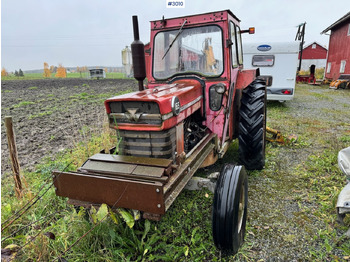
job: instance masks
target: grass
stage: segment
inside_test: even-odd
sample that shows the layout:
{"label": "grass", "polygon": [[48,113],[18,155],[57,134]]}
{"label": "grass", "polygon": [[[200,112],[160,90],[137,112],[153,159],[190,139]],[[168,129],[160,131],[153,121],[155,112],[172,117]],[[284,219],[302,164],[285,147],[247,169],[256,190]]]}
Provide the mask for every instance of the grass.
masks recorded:
{"label": "grass", "polygon": [[[46,234],[41,234],[18,253],[18,261],[50,261],[57,257],[89,230],[94,229],[68,252],[62,256],[68,261],[266,261],[277,258],[284,262],[296,257],[301,261],[344,261],[350,257],[350,240],[343,235],[347,228],[336,223],[335,205],[337,197],[346,179],[337,166],[337,154],[339,150],[350,145],[349,123],[341,122],[350,118],[350,111],[324,110],[319,113],[339,115],[344,119],[340,119],[316,117],[312,114],[298,114],[293,101],[282,104],[275,102],[268,102],[268,126],[279,129],[285,134],[296,133],[299,137],[295,144],[284,146],[268,143],[266,150],[266,166],[264,170],[249,172],[249,210],[245,243],[234,257],[224,257],[217,251],[212,242],[211,229],[211,217],[212,193],[206,190],[198,191],[183,191],[160,222],[136,221],[133,227],[129,227],[127,222],[132,220],[133,213],[113,212],[107,209],[93,210],[80,209],[78,212],[66,204],[66,199],[57,197],[52,189],[24,216],[3,232],[3,238],[28,223],[60,209],[61,211],[50,224],[38,222],[14,236],[2,242],[2,248],[12,243],[21,246],[43,228]],[[116,144],[116,134],[105,126],[101,134],[91,134],[89,126],[82,128],[73,149],[58,154],[54,161],[47,159],[37,166],[35,172],[24,172],[27,184],[24,199],[19,200],[14,196],[12,177],[3,177],[2,182],[2,208],[1,217],[3,221],[36,193],[46,180],[51,180],[51,171],[67,169],[73,171],[83,163],[87,157],[103,149],[107,149]],[[315,99],[315,103],[323,104],[336,101],[339,97],[350,94],[332,92],[332,101],[324,95],[314,96],[314,91],[328,93],[321,88],[298,85],[296,91],[295,103],[299,104]],[[222,164],[237,161],[238,142],[234,142],[224,158],[219,160],[217,164],[205,170],[199,170],[196,175],[204,176],[210,172],[219,171]],[[74,99],[81,99],[90,95],[84,91]],[[54,234],[55,239],[47,238],[48,233]],[[346,225],[350,226],[350,220],[348,216],[345,221]],[[102,219],[105,214],[106,218],[98,224]]]}
{"label": "grass", "polygon": [[51,115],[51,114],[54,112],[50,110],[48,111],[42,112],[37,114],[31,115],[27,118],[30,119],[42,117]]}
{"label": "grass", "polygon": [[[29,73],[31,74],[26,74],[22,77],[17,77],[13,75],[6,76],[2,76],[1,79],[2,80],[28,80],[41,79],[45,79],[42,73]],[[106,73],[106,78],[109,79],[123,79],[125,78],[125,74],[117,72],[110,72]],[[67,73],[67,78],[86,78],[86,74],[84,72],[81,76],[80,73]],[[53,73],[52,76],[51,75],[50,79],[56,79],[55,75]]]}
{"label": "grass", "polygon": [[34,105],[35,103],[36,102],[28,101],[22,101],[17,104],[13,105],[14,108],[24,107],[30,105]]}
{"label": "grass", "polygon": [[[322,68],[319,68],[315,70],[315,75],[316,79],[323,79],[324,77],[324,70],[326,69]],[[309,75],[310,73],[311,72],[304,70],[306,71],[302,70],[298,73],[301,75]]]}

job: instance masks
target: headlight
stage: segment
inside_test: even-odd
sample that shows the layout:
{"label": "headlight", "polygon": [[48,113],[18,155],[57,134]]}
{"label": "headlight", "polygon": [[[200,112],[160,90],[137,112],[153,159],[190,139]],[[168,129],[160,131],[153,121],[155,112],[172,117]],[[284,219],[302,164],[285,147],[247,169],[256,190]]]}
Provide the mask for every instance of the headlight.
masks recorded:
{"label": "headlight", "polygon": [[224,94],[226,90],[226,86],[222,84],[216,84],[218,85],[214,85],[215,89],[215,91],[219,94]]}
{"label": "headlight", "polygon": [[212,111],[217,111],[221,109],[223,97],[225,92],[226,92],[226,86],[223,84],[219,83],[219,84],[212,85],[209,89],[209,106]]}
{"label": "headlight", "polygon": [[172,99],[171,104],[172,111],[175,116],[176,116],[180,113],[180,109],[181,107],[180,102],[178,98],[179,97],[174,96]]}

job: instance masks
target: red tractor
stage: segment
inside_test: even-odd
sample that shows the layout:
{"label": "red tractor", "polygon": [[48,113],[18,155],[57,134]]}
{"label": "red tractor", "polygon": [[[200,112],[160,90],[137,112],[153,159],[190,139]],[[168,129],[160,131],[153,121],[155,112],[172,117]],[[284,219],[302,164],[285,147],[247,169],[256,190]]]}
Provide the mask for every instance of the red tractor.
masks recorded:
{"label": "red tractor", "polygon": [[[145,49],[139,38],[137,16],[133,16],[135,41],[131,44],[133,57],[134,75],[139,83],[139,91],[107,99],[105,105],[111,128],[115,129],[120,139],[119,144],[108,152],[103,152],[90,157],[76,172],[53,172],[57,196],[68,197],[70,203],[83,206],[105,203],[113,208],[120,207],[141,211],[145,219],[160,220],[198,168],[211,165],[224,155],[233,139],[239,138],[239,157],[241,165],[227,164],[223,167],[217,182],[213,200],[212,225],[214,243],[221,250],[231,253],[236,253],[244,238],[247,213],[248,191],[247,177],[245,169],[263,169],[265,161],[266,89],[263,81],[258,79],[259,69],[243,70],[241,34],[252,30],[241,30],[239,26],[240,20],[229,10],[168,19],[164,19],[151,22],[151,40]],[[142,82],[147,77],[148,81],[146,85]],[[144,64],[147,56],[147,68]]]}

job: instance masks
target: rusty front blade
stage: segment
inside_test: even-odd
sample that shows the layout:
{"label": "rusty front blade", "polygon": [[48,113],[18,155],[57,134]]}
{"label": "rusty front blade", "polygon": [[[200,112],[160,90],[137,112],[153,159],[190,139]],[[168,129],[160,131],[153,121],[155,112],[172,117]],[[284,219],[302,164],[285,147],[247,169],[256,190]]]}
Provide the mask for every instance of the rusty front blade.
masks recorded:
{"label": "rusty front blade", "polygon": [[159,182],[134,181],[108,177],[78,173],[53,171],[54,183],[56,190],[56,195],[70,198],[71,199],[100,204],[104,203],[110,206],[116,207],[120,207],[138,210],[155,214],[165,214],[165,209],[163,191],[163,185]]}

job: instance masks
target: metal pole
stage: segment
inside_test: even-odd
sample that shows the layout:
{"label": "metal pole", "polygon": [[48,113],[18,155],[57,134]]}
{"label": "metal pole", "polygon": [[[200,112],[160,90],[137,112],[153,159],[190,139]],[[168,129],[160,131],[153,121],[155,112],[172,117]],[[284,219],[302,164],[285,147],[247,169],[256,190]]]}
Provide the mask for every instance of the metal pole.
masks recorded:
{"label": "metal pole", "polygon": [[301,67],[302,60],[303,48],[304,38],[305,32],[305,28],[306,22],[304,22],[304,24],[302,26],[301,33],[300,31],[301,36],[300,49],[300,57],[299,61],[298,72],[300,71]]}
{"label": "metal pole", "polygon": [[22,184],[20,176],[20,165],[19,165],[17,149],[15,140],[15,136],[14,132],[13,127],[12,117],[6,116],[5,119],[5,124],[6,130],[9,149],[10,157],[12,166],[12,170],[15,183],[15,188],[16,196],[19,198],[23,197],[22,196]]}

